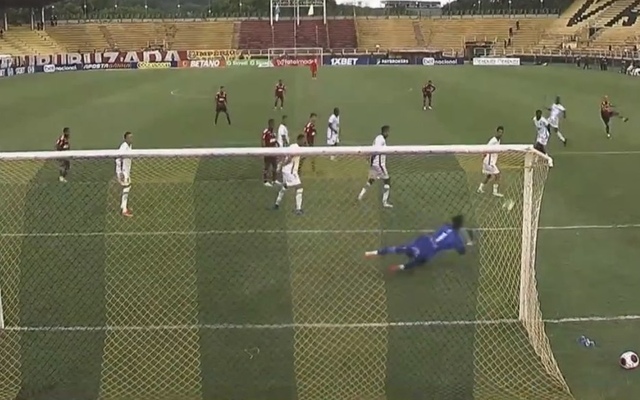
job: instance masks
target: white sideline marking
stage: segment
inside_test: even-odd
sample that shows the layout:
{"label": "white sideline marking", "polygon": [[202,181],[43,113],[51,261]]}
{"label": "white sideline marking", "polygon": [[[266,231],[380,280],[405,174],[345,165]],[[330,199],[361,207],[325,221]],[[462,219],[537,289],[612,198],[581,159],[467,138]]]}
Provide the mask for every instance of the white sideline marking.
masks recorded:
{"label": "white sideline marking", "polygon": [[[433,230],[427,229],[388,229],[384,230],[380,229],[330,230],[315,230],[311,229],[307,230],[271,230],[251,229],[249,230],[212,230],[190,231],[138,231],[90,232],[59,232],[41,233],[0,233],[0,237],[83,237],[106,236],[181,236],[195,235],[197,236],[208,235],[231,235],[254,234],[281,234],[285,233],[308,234],[335,234],[344,233],[348,234],[401,233],[433,232]],[[579,225],[557,226],[541,226],[538,230],[547,231],[582,230],[640,229],[640,224],[612,224],[610,225]],[[516,231],[522,228],[506,228],[476,228],[477,231]]]}
{"label": "white sideline marking", "polygon": [[[298,328],[321,329],[341,329],[413,327],[494,325],[513,324],[520,323],[519,319],[499,319],[497,320],[453,320],[413,321],[378,323],[336,324],[325,324],[321,323],[299,324],[290,323],[276,324],[215,324],[181,325],[139,326],[35,326],[29,327],[11,326],[5,327],[4,331],[33,332],[66,332],[70,331],[77,332],[128,331],[167,331],[200,329],[205,330],[283,330]],[[543,320],[547,324],[555,324],[601,322],[630,321],[640,320],[640,315],[621,315],[608,317],[573,317]]]}

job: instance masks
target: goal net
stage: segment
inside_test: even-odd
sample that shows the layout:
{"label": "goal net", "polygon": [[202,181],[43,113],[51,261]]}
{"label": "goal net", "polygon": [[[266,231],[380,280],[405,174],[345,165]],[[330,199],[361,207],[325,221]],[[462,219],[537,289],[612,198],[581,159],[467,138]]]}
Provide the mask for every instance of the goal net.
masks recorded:
{"label": "goal net", "polygon": [[268,48],[268,59],[274,67],[301,66],[308,66],[314,59],[319,67],[322,65],[323,49],[322,48]]}
{"label": "goal net", "polygon": [[[550,160],[526,146],[392,146],[384,148],[391,180],[391,209],[381,207],[381,188],[377,182],[360,202],[355,201],[369,174],[368,156],[381,149],[362,147],[279,149],[192,149],[136,150],[125,154],[132,159],[132,185],[127,204],[134,217],[120,215],[121,187],[114,178],[115,151],[71,151],[64,154],[72,162],[67,184],[58,181],[58,152],[0,153],[2,196],[0,203],[0,280],[3,328],[0,341],[0,399],[61,397],[79,399],[173,399],[256,398],[316,400],[373,399],[571,399],[571,394],[554,357],[540,312],[535,275],[535,250],[539,211]],[[405,243],[423,232],[430,232],[460,212],[477,234],[466,255],[442,254],[423,267],[389,276],[385,268],[403,258],[363,259],[364,251]],[[263,156],[302,154],[303,215],[294,214],[294,190],[286,191],[279,211],[271,209],[279,189],[262,185]],[[498,152],[503,198],[477,193],[483,153]]]}

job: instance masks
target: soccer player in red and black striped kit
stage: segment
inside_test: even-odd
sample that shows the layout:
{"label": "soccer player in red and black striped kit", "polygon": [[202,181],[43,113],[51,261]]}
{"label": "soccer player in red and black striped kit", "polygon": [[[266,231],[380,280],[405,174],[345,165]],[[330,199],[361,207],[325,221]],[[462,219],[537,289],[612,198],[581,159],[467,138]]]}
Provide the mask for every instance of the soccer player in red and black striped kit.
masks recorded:
{"label": "soccer player in red and black striped kit", "polygon": [[278,103],[280,103],[280,108],[282,111],[284,104],[284,99],[286,92],[286,87],[281,79],[280,79],[275,87],[275,95],[274,110],[278,108]]}
{"label": "soccer player in red and black striped kit", "polygon": [[436,89],[431,80],[430,80],[423,86],[422,90],[423,96],[423,110],[432,109],[432,96]]}
{"label": "soccer player in red and black striped kit", "polygon": [[[70,150],[70,128],[65,127],[61,136],[56,141],[55,147],[57,151],[66,151]],[[66,178],[68,174],[70,167],[70,161],[67,159],[59,159],[59,182],[67,182]]]}
{"label": "soccer player in red and black striped kit", "polygon": [[[309,119],[307,123],[304,127],[304,133],[306,141],[306,146],[314,146],[314,144],[316,133],[316,126],[315,126],[317,115],[316,113],[311,113]],[[312,167],[312,171],[315,172],[316,170],[315,158],[312,158],[311,163]]]}
{"label": "soccer player in red and black striped kit", "polygon": [[225,113],[229,126],[231,123],[230,117],[229,115],[227,105],[227,94],[225,90],[224,86],[220,86],[219,90],[215,96],[216,110],[215,119],[215,123],[217,126],[218,118],[220,113]]}
{"label": "soccer player in red and black striped kit", "polygon": [[[263,181],[264,185],[270,187],[277,182],[276,178],[277,174],[277,168],[278,160],[276,156],[264,156]],[[275,124],[274,119],[269,119],[267,128],[262,131],[262,147],[266,147],[269,148],[278,146],[277,136],[273,129]]]}

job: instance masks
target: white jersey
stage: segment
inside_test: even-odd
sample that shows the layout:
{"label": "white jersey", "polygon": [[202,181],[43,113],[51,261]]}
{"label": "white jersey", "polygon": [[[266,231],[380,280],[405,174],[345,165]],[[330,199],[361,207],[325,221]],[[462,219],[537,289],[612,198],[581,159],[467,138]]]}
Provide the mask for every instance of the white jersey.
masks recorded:
{"label": "white jersey", "polygon": [[[375,166],[384,169],[386,168],[386,155],[382,154],[378,154],[370,156],[370,164],[372,167]],[[386,146],[386,139],[382,134],[378,134],[374,140],[372,146],[379,147]]]}
{"label": "white jersey", "polygon": [[283,124],[280,124],[278,128],[278,134],[277,140],[279,147],[284,147],[289,143],[290,143],[289,139],[289,135],[287,126]]}
{"label": "white jersey", "polygon": [[[299,170],[300,160],[300,156],[295,156],[288,158],[286,163],[282,166],[282,173],[297,175]],[[296,143],[292,143],[289,147],[293,149],[293,148],[297,148],[300,146]]]}
{"label": "white jersey", "polygon": [[550,125],[555,128],[559,127],[560,116],[567,110],[560,104],[555,104],[555,103],[551,105],[550,110],[549,118],[548,120]]}
{"label": "white jersey", "polygon": [[[492,154],[486,154],[483,160],[483,164],[488,165],[494,166],[497,165],[498,156],[497,152]],[[488,145],[500,145],[500,139],[494,136],[490,140],[487,144]]]}
{"label": "white jersey", "polygon": [[534,125],[536,128],[536,142],[542,144],[540,145],[546,146],[548,142],[549,138],[549,132],[548,127],[549,123],[547,119],[542,116],[539,120],[534,117],[533,119]]}
{"label": "white jersey", "polygon": [[334,144],[338,142],[337,138],[339,137],[340,129],[340,117],[333,114],[332,114],[328,120],[327,137],[328,142],[334,141],[335,143]]}
{"label": "white jersey", "polygon": [[[388,172],[386,165],[386,154],[376,154],[370,156],[370,160],[369,179],[373,179],[376,180],[381,179],[385,180],[390,178]],[[374,140],[373,145],[375,147],[382,147],[386,146],[386,139],[382,134],[378,134]]]}
{"label": "white jersey", "polygon": [[[125,177],[129,177],[131,172],[131,160],[132,159],[128,158],[121,157],[116,159],[116,175],[125,175]],[[119,150],[122,151],[132,151],[132,146],[125,141],[120,145]]]}
{"label": "white jersey", "polygon": [[549,118],[552,119],[559,119],[559,118],[566,110],[564,106],[560,104],[552,104],[550,110],[550,114]]}

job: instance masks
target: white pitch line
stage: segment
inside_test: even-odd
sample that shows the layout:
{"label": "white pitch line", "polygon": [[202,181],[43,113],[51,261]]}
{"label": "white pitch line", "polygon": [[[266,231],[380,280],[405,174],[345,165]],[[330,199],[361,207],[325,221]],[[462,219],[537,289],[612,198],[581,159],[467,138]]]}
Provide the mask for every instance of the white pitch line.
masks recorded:
{"label": "white pitch line", "polygon": [[[357,229],[335,230],[310,229],[286,230],[251,229],[246,230],[211,230],[189,231],[125,231],[103,232],[51,232],[47,233],[43,232],[25,233],[0,233],[0,237],[84,237],[107,236],[181,236],[230,235],[263,234],[283,234],[287,233],[300,234],[369,234],[392,233],[416,233],[421,232],[430,233],[434,230],[414,229]],[[544,226],[538,228],[542,231],[585,230],[640,229],[640,224],[613,224],[609,225],[578,225],[556,226]],[[476,228],[477,231],[518,231],[522,228],[510,227],[502,228]]]}
{"label": "white pitch line", "polygon": [[[499,319],[495,320],[443,320],[421,321],[404,321],[381,323],[364,323],[342,324],[313,323],[303,324],[288,323],[276,324],[214,324],[180,325],[138,326],[16,326],[5,327],[4,331],[31,332],[71,332],[134,331],[155,331],[198,330],[287,330],[300,328],[313,329],[351,329],[374,328],[391,328],[459,326],[500,325],[521,323],[519,319]],[[640,315],[620,315],[607,317],[573,317],[544,320],[544,323],[554,325],[572,323],[607,322],[626,321],[635,321],[640,320]]]}
{"label": "white pitch line", "polygon": [[555,153],[553,156],[554,157],[566,155],[623,155],[636,155],[640,154],[640,150],[636,151],[572,151]]}

